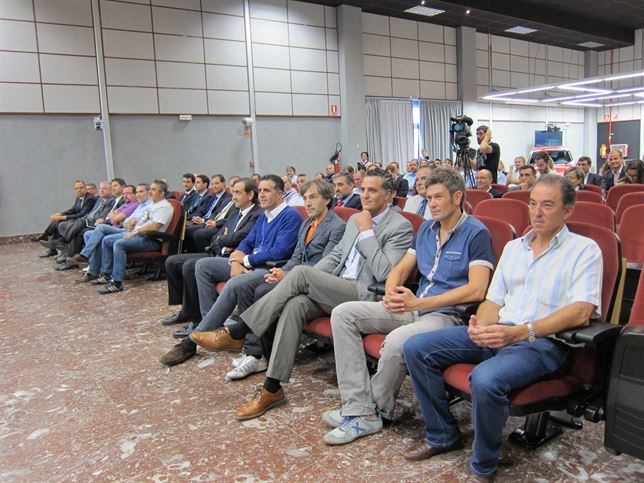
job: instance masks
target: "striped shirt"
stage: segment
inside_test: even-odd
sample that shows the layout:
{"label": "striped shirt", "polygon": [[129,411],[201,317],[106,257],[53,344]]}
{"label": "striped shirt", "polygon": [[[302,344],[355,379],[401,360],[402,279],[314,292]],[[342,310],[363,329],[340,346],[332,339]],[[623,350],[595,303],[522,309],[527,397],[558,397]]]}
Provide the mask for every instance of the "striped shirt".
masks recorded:
{"label": "striped shirt", "polygon": [[499,313],[499,324],[517,325],[543,318],[560,309],[575,302],[584,302],[593,304],[596,308],[592,318],[598,317],[601,313],[601,296],[603,265],[602,256],[598,245],[591,239],[571,233],[565,225],[551,241],[548,249],[535,259],[530,243],[536,235],[533,230],[523,237],[509,242],[504,250],[487,293],[487,299],[501,306]]}

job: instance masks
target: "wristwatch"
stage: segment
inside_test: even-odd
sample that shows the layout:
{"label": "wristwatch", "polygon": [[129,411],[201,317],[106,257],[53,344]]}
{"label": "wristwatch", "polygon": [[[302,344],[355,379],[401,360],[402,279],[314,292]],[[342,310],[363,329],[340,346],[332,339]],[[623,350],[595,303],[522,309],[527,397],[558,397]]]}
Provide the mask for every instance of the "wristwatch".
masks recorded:
{"label": "wristwatch", "polygon": [[533,324],[529,321],[525,323],[528,330],[528,341],[533,343],[536,339],[536,333]]}

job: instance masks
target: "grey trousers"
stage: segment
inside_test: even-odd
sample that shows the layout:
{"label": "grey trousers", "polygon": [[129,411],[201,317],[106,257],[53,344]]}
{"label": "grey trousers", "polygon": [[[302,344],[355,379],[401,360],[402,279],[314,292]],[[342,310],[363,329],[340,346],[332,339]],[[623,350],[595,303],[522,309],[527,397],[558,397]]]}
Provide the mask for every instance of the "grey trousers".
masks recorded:
{"label": "grey trousers", "polygon": [[325,315],[330,314],[337,305],[359,298],[356,282],[348,281],[308,266],[301,265],[294,268],[272,291],[255,303],[247,310],[241,314],[241,318],[257,336],[261,336],[277,321],[275,336],[268,368],[267,376],[284,382],[289,382],[303,327],[308,320]]}
{"label": "grey trousers", "polygon": [[[230,267],[228,259],[221,257],[199,259],[195,266],[195,277],[197,281],[199,296],[199,302],[202,319],[194,331],[199,332],[211,331],[220,328],[232,313],[237,305],[243,310],[253,304],[255,287],[264,282],[265,269],[258,269],[230,278]],[[244,351],[248,354],[260,357],[263,353],[261,342],[258,337],[251,333],[246,336]],[[226,285],[221,294],[217,295],[215,288],[217,283],[226,281]]]}
{"label": "grey trousers", "polygon": [[[396,314],[389,313],[381,302],[349,302],[336,307],[331,314],[337,377],[342,403],[342,416],[371,415],[378,411],[386,418],[393,419],[396,398],[407,372],[402,352],[403,345],[411,336],[446,327],[462,324],[461,318],[452,314],[431,313],[419,317],[417,312],[408,312]],[[380,333],[388,334],[382,345],[376,374],[370,379],[367,367],[362,335]]]}

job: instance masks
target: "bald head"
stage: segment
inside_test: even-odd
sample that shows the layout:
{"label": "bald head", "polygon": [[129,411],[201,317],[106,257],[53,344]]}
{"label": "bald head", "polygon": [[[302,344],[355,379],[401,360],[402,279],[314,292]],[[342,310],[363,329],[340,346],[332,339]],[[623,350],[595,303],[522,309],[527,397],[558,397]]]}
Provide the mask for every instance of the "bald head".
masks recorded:
{"label": "bald head", "polygon": [[478,190],[488,191],[490,189],[493,179],[491,171],[484,169],[480,169],[477,174],[475,179]]}

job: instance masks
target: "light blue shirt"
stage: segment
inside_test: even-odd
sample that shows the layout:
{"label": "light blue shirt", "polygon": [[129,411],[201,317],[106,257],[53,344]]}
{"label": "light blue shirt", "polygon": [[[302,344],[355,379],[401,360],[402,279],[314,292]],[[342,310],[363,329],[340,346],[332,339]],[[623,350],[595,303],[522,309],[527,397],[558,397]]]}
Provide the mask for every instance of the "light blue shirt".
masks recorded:
{"label": "light blue shirt", "polygon": [[123,223],[124,225],[127,223],[132,219],[138,220],[137,221],[137,222],[141,219],[144,212],[146,208],[152,204],[152,201],[149,197],[144,203],[138,205],[138,207],[134,210],[132,214],[125,219]]}
{"label": "light blue shirt", "polygon": [[586,302],[594,305],[596,309],[592,317],[598,317],[601,313],[601,298],[603,263],[601,252],[594,240],[572,233],[564,226],[551,241],[549,248],[535,259],[530,243],[536,235],[533,230],[523,237],[509,242],[505,247],[487,293],[487,299],[501,306],[499,313],[499,324],[517,325],[543,318],[564,307],[576,302]]}
{"label": "light blue shirt", "polygon": [[[340,275],[344,279],[353,281],[357,280],[358,272],[361,259],[361,255],[357,248],[358,243],[363,240],[371,237],[375,237],[375,233],[373,229],[369,229],[359,233],[345,262],[345,266]],[[377,226],[384,218],[388,212],[388,208],[372,219],[374,226]]]}
{"label": "light blue shirt", "polygon": [[408,197],[409,197],[413,196],[414,186],[415,188],[416,177],[416,173],[405,173],[404,178],[408,181],[409,189],[407,196]]}

